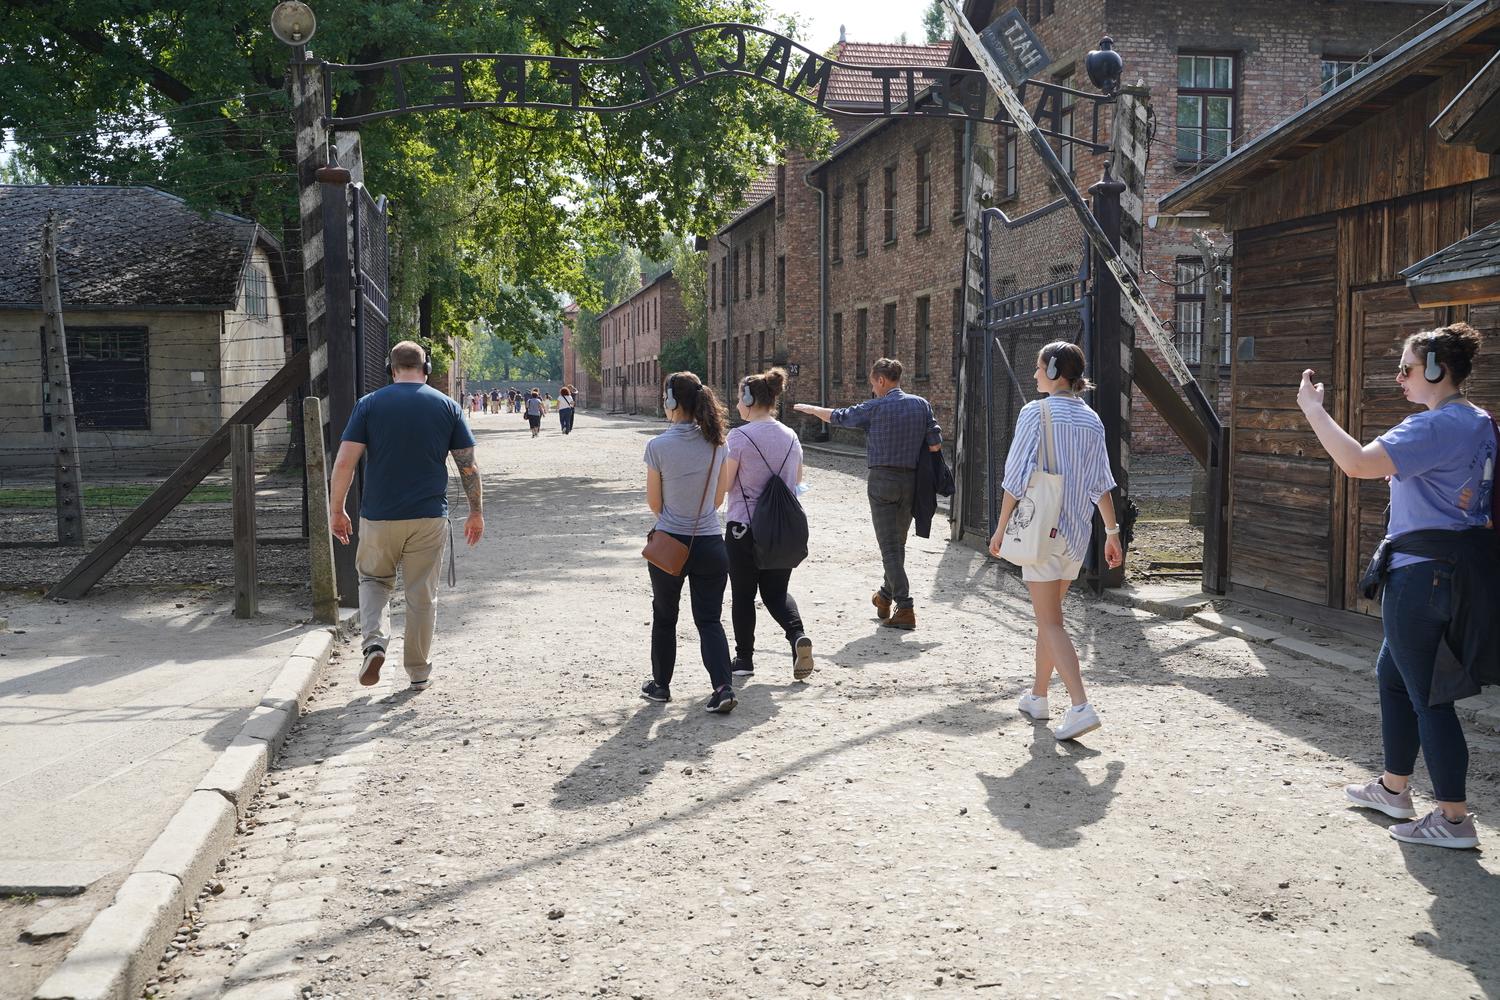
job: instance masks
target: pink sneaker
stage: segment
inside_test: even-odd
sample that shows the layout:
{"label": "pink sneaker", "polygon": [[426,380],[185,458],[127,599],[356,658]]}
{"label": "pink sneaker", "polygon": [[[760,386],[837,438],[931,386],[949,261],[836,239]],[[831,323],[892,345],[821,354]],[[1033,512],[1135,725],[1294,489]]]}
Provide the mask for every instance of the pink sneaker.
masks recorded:
{"label": "pink sneaker", "polygon": [[1377,778],[1363,785],[1351,784],[1345,786],[1346,798],[1358,806],[1377,810],[1395,819],[1409,819],[1416,816],[1409,787],[1399,794],[1390,793]]}
{"label": "pink sneaker", "polygon": [[1393,825],[1389,831],[1392,838],[1405,843],[1456,849],[1472,849],[1478,847],[1477,832],[1471,815],[1467,815],[1463,820],[1457,823],[1449,822],[1440,809],[1435,809],[1419,820]]}

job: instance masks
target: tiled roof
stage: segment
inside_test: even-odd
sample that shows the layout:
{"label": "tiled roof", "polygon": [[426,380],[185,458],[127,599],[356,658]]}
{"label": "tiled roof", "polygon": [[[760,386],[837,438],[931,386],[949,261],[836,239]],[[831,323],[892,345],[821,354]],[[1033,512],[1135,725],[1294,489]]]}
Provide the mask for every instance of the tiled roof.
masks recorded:
{"label": "tiled roof", "polygon": [[[912,45],[855,42],[845,41],[838,44],[834,57],[839,62],[861,66],[882,65],[943,67],[947,64],[951,43],[947,41],[934,44]],[[827,100],[828,105],[848,104],[880,106],[882,102],[882,82],[867,73],[853,72],[836,67],[830,76]]]}
{"label": "tiled roof", "polygon": [[40,304],[40,263],[42,232],[49,209],[55,210],[58,224],[58,263],[63,307],[162,306],[232,309],[236,302],[246,258],[258,240],[276,257],[280,248],[256,223],[224,213],[200,214],[177,197],[150,187],[0,185],[0,307],[33,308]]}
{"label": "tiled roof", "polygon": [[1409,284],[1434,284],[1477,277],[1486,277],[1500,274],[1500,221],[1477,231],[1401,272]]}
{"label": "tiled roof", "polygon": [[773,196],[776,191],[776,182],[775,177],[776,165],[767,169],[766,173],[755,179],[744,193],[740,208],[737,214],[741,214],[757,206],[766,199]]}

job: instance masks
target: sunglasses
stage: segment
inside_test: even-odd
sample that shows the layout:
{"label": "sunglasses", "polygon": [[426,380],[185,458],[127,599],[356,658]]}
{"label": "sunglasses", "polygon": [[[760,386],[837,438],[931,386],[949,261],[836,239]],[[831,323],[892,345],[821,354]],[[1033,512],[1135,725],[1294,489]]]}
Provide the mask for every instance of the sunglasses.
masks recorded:
{"label": "sunglasses", "polygon": [[1397,378],[1410,376],[1412,370],[1418,366],[1414,364],[1399,364],[1397,370]]}

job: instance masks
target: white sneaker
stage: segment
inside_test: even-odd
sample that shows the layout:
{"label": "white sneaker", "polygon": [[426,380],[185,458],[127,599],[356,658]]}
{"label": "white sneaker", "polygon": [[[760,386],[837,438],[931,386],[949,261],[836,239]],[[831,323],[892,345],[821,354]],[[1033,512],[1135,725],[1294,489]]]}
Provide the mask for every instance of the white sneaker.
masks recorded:
{"label": "white sneaker", "polygon": [[1055,738],[1060,741],[1072,740],[1100,728],[1102,723],[1097,713],[1090,704],[1086,703],[1081,705],[1070,707],[1066,712],[1061,723],[1053,731]]}
{"label": "white sneaker", "polygon": [[1050,717],[1048,699],[1043,696],[1038,696],[1028,692],[1020,697],[1017,706],[1019,712],[1037,721],[1048,721]]}

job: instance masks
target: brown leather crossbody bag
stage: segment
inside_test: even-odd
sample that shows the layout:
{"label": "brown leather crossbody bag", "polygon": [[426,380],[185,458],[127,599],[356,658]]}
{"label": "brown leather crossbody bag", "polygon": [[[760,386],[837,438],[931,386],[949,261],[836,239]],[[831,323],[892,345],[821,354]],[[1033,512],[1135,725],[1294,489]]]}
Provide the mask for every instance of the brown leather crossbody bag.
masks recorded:
{"label": "brown leather crossbody bag", "polygon": [[[690,555],[692,540],[686,545],[670,534],[653,528],[648,534],[641,555],[646,561],[672,576],[681,576]],[[703,492],[697,506],[697,512],[700,517],[703,503],[706,497],[716,463],[717,451],[716,446],[709,461]]]}

